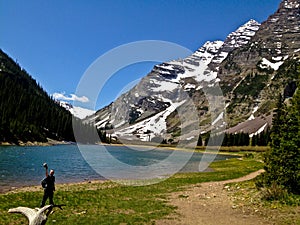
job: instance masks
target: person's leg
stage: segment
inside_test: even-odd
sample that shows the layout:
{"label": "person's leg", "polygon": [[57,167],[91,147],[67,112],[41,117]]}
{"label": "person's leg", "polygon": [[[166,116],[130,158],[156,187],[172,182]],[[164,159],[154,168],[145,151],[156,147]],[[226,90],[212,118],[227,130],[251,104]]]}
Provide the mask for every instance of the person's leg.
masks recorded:
{"label": "person's leg", "polygon": [[41,204],[41,208],[45,206],[46,201],[48,197],[48,192],[44,190],[44,194]]}
{"label": "person's leg", "polygon": [[52,191],[50,192],[49,193],[49,203],[52,205],[54,205],[53,198],[54,192]]}

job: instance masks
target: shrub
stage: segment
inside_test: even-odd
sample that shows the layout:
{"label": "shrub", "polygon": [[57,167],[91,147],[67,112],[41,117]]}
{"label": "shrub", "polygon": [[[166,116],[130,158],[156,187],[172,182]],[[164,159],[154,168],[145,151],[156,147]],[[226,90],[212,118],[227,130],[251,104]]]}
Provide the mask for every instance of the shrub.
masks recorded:
{"label": "shrub", "polygon": [[262,199],[267,200],[271,200],[271,201],[275,200],[284,201],[288,198],[288,193],[286,189],[283,186],[279,185],[275,182],[274,182],[267,188],[263,188],[261,192],[262,196]]}

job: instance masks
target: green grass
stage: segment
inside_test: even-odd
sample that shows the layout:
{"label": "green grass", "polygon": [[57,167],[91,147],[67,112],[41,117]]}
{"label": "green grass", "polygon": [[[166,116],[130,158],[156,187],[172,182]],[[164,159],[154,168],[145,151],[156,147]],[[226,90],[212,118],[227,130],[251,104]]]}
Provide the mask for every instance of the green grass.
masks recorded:
{"label": "green grass", "polygon": [[[192,184],[209,181],[216,181],[230,179],[239,177],[262,168],[262,164],[252,159],[245,159],[243,160],[233,159],[215,162],[209,166],[215,170],[214,172],[177,174],[162,182],[156,184],[145,186],[124,186],[110,181],[102,183],[87,183],[79,185],[57,185],[57,190],[54,197],[57,204],[66,204],[63,210],[56,209],[54,214],[50,216],[47,224],[144,224],[152,224],[154,220],[163,218],[175,212],[176,208],[168,204],[167,198],[169,193],[181,190],[186,186]],[[0,224],[27,224],[25,217],[21,215],[7,213],[8,209],[19,206],[25,206],[33,208],[38,207],[42,196],[42,191],[29,192],[9,193],[0,195]]]}
{"label": "green grass", "polygon": [[[264,152],[268,150],[269,148],[269,146],[222,146],[219,148],[219,152],[231,152],[242,153],[240,154],[247,152]],[[198,146],[197,145],[196,150],[203,151],[208,150],[214,150],[218,148],[215,146]]]}

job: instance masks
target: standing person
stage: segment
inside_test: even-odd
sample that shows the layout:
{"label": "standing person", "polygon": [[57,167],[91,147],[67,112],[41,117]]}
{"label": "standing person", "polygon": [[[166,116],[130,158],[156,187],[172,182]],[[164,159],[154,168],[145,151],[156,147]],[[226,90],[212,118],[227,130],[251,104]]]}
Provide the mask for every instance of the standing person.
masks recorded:
{"label": "standing person", "polygon": [[45,162],[43,165],[46,171],[46,176],[42,181],[42,186],[44,189],[44,193],[43,198],[41,204],[41,208],[46,205],[45,204],[46,201],[49,197],[49,203],[54,206],[53,197],[55,189],[55,181],[54,170],[50,170],[50,172],[48,175],[48,166]]}

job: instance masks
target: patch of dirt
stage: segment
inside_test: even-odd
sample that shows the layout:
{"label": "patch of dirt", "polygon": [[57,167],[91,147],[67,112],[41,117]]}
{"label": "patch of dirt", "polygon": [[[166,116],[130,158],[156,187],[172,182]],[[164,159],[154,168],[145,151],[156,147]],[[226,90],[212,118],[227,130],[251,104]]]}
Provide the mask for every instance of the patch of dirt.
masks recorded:
{"label": "patch of dirt", "polygon": [[178,207],[176,215],[173,215],[166,219],[155,221],[155,224],[160,225],[202,225],[200,224],[211,225],[261,225],[272,224],[266,219],[260,216],[257,212],[243,211],[233,203],[228,194],[228,190],[226,184],[245,181],[254,178],[263,172],[263,170],[259,170],[241,178],[217,182],[208,182],[190,186],[187,190],[173,193],[169,196],[169,200],[170,204]]}

